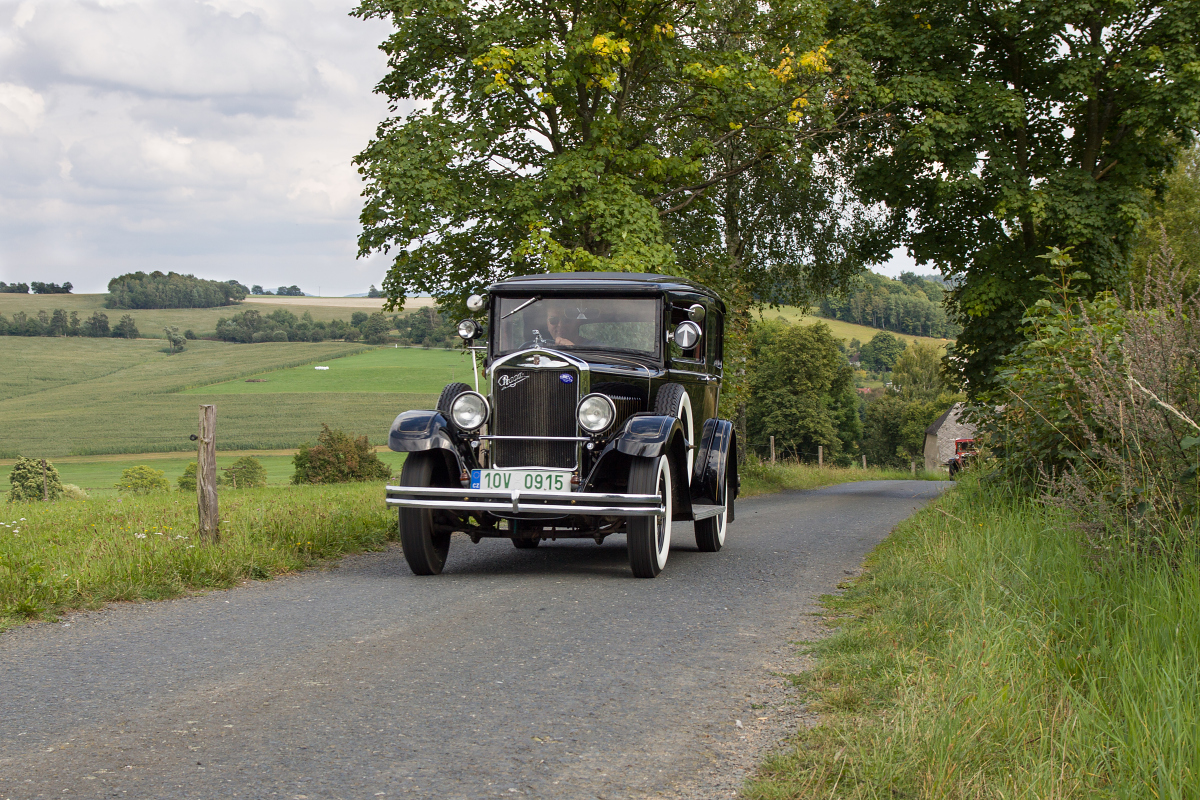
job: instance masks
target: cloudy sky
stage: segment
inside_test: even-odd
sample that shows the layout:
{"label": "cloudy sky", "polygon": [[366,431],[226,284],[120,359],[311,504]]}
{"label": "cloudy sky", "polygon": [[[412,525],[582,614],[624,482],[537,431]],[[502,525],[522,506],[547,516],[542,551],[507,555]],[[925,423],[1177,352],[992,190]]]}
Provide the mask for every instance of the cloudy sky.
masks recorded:
{"label": "cloudy sky", "polygon": [[378,47],[389,31],[387,23],[349,18],[352,2],[327,0],[0,0],[0,281],[71,281],[79,292],[103,292],[109,278],[126,271],[162,269],[273,287],[298,283],[306,292],[339,295],[363,292],[384,277],[386,258],[355,260],[361,184],[350,160],[362,150],[387,112],[385,101],[371,91],[386,69]]}

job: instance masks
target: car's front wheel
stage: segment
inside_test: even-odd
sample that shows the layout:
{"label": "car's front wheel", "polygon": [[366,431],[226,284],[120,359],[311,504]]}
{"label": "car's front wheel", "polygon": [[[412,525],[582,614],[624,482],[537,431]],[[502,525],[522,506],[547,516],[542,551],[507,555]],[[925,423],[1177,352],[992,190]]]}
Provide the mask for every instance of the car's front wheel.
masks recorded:
{"label": "car's front wheel", "polygon": [[630,469],[628,484],[628,491],[633,494],[656,494],[663,499],[665,514],[661,517],[630,517],[627,523],[627,537],[630,566],[636,578],[655,578],[666,564],[670,549],[672,525],[672,475],[670,459],[666,454],[656,457],[633,457]]}
{"label": "car's front wheel", "polygon": [[[402,507],[399,511],[399,534],[403,553],[413,573],[417,575],[437,575],[443,570],[447,558],[451,535],[449,532],[435,532],[434,511],[427,508],[412,508]],[[435,451],[410,452],[404,462],[400,478],[400,485],[422,488],[446,484],[443,479],[444,465],[440,454]]]}

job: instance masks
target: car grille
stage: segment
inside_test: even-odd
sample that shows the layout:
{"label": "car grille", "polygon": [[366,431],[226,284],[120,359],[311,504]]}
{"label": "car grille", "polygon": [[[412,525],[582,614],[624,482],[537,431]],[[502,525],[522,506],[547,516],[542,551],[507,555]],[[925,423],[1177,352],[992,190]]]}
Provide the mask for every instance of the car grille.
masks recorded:
{"label": "car grille", "polygon": [[[557,369],[544,370],[499,368],[494,375],[492,434],[502,436],[577,436],[575,413],[578,399],[578,371]],[[531,467],[575,468],[577,443],[569,441],[495,440],[493,444],[493,464],[498,467]],[[574,380],[565,384],[559,377],[569,373]]]}

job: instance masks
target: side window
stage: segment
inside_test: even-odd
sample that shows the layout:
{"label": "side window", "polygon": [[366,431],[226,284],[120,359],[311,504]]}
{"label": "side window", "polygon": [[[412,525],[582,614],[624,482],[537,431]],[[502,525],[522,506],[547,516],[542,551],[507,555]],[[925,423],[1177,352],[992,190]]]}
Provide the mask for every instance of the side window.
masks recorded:
{"label": "side window", "polygon": [[[692,348],[684,350],[677,345],[673,339],[670,343],[670,355],[672,359],[679,360],[700,362],[704,360],[708,336],[703,334],[698,343]],[[672,333],[678,324],[689,319],[688,312],[689,304],[672,305],[670,316],[670,329]],[[700,323],[701,331],[707,331],[707,323]]]}
{"label": "side window", "polygon": [[710,309],[705,326],[706,338],[708,345],[708,354],[707,363],[714,372],[721,372],[723,356],[723,333],[724,325],[723,315],[715,309]]}

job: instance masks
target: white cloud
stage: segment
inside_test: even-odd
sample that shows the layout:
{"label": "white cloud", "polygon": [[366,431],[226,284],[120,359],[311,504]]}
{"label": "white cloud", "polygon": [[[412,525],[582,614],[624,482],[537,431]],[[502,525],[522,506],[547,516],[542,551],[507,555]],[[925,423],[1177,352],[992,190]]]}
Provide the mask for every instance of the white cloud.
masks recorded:
{"label": "white cloud", "polygon": [[169,269],[266,285],[298,283],[311,292],[319,284],[326,293],[354,293],[382,280],[385,262],[355,261],[361,184],[350,159],[364,148],[388,108],[371,90],[387,66],[377,47],[390,30],[385,23],[348,18],[350,6],[340,1],[236,0],[49,0],[16,4],[0,2],[0,280],[70,280],[82,291],[101,291],[113,274],[138,269]]}

